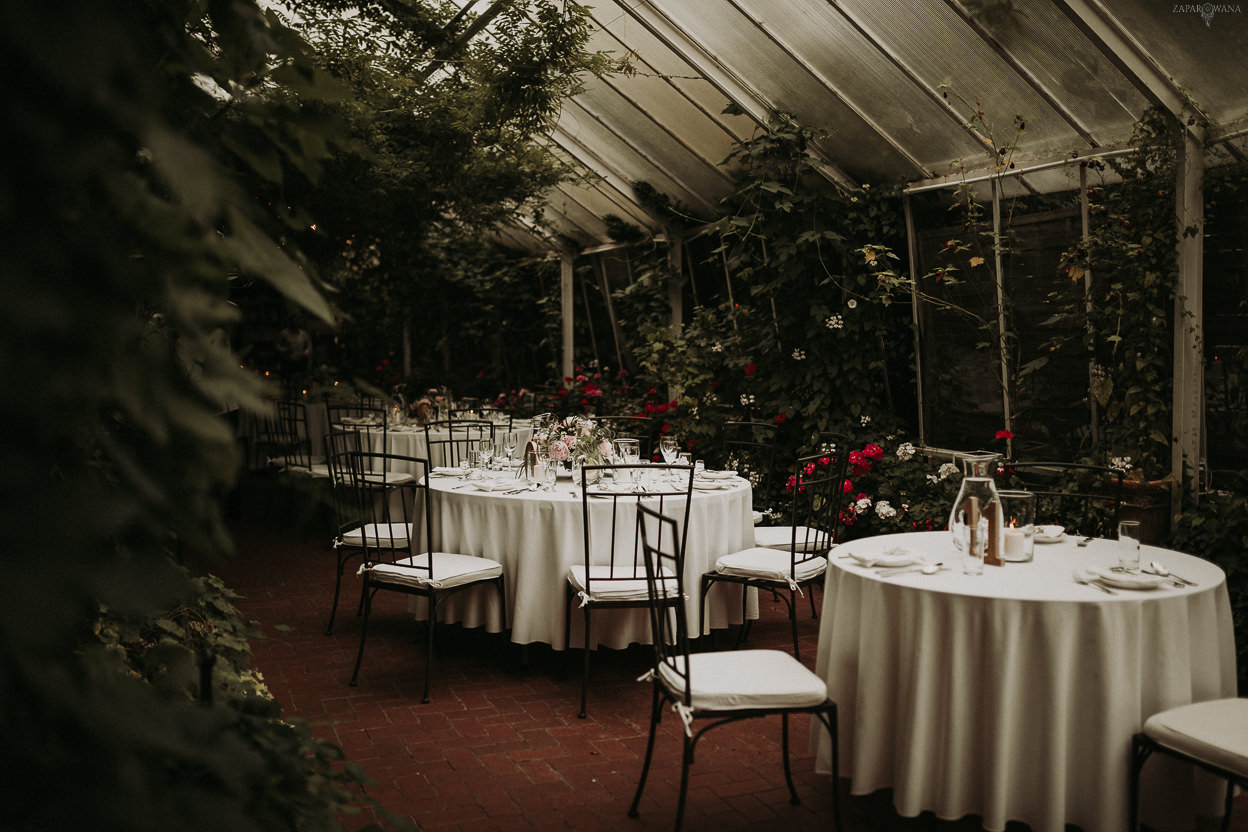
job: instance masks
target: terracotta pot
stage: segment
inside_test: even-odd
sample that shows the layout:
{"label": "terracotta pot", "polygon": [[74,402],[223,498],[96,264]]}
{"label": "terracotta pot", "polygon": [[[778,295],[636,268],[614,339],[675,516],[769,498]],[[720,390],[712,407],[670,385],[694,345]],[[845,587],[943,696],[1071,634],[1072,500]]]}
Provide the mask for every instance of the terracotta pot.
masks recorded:
{"label": "terracotta pot", "polygon": [[1141,541],[1146,544],[1160,544],[1171,532],[1171,482],[1163,479],[1145,482],[1123,481],[1123,502],[1120,514],[1121,520],[1138,520],[1141,525]]}

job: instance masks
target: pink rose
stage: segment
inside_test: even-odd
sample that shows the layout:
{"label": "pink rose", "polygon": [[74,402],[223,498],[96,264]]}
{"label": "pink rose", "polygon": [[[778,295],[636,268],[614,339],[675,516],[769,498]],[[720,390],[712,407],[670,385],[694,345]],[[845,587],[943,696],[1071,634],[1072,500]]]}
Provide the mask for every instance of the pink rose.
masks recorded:
{"label": "pink rose", "polygon": [[570,454],[568,446],[561,440],[556,440],[549,445],[548,451],[550,458],[560,462],[565,461],[569,458]]}
{"label": "pink rose", "polygon": [[599,451],[604,459],[610,459],[613,455],[613,447],[611,442],[603,440],[599,446]]}

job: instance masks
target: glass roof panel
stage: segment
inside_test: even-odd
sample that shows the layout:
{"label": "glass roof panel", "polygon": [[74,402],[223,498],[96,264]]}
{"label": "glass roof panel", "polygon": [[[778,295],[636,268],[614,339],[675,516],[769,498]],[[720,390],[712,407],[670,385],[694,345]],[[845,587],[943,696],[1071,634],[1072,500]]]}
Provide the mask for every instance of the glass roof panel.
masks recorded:
{"label": "glass roof panel", "polygon": [[950,159],[980,152],[973,136],[961,127],[961,121],[938,102],[939,94],[914,83],[869,36],[861,32],[827,0],[787,0],[781,13],[770,0],[742,0],[741,5],[755,18],[774,30],[773,35],[790,47],[796,56],[896,143],[925,166],[943,166]]}
{"label": "glass roof panel", "polygon": [[[1152,57],[1162,71],[1171,76],[1181,88],[1187,90],[1198,107],[1216,121],[1226,123],[1248,116],[1248,67],[1245,63],[1245,41],[1248,37],[1248,12],[1229,9],[1242,9],[1243,4],[1178,4],[1163,2],[1148,3],[1137,0],[1101,0],[1101,4],[1123,25]],[[1184,8],[1214,8],[1207,25],[1199,11],[1175,11]]]}
{"label": "glass roof panel", "polygon": [[632,63],[638,73],[659,75],[676,88],[735,140],[746,140],[753,132],[756,124],[748,116],[724,113],[730,102],[726,95],[705,78],[679,53],[672,49],[632,17],[614,4],[595,9],[595,18],[600,25],[608,28],[615,44],[602,46],[620,56],[633,51]]}
{"label": "glass roof panel", "polygon": [[[889,146],[859,114],[834,96],[813,76],[727,0],[665,0],[652,3],[725,67],[757,94],[762,103],[769,108],[789,113],[806,126],[834,131],[831,138],[823,144],[827,153],[838,163],[863,181],[919,176],[920,172]],[[794,14],[777,2],[768,7],[782,18]]]}
{"label": "glass roof panel", "polygon": [[709,207],[732,188],[732,182],[726,171],[717,164],[716,154],[701,155],[686,143],[684,134],[676,132],[668,127],[683,127],[679,121],[663,122],[655,118],[654,114],[638,107],[606,84],[600,82],[592,84],[570,105],[565,106],[565,111],[578,108],[624,139],[632,151],[644,157],[680,186],[682,193],[666,192],[694,206]]}
{"label": "glass roof panel", "polygon": [[[916,3],[911,0],[840,0],[840,4],[868,26],[895,54],[900,55],[918,78],[931,87],[949,84],[949,102],[969,120],[977,109],[983,112],[985,124],[997,145],[1014,139],[1013,120],[1017,114],[1026,119],[1027,131],[1018,143],[1024,155],[1047,155],[1086,145],[1082,138],[957,14],[944,3]],[[979,161],[968,156],[968,164],[977,165]]]}

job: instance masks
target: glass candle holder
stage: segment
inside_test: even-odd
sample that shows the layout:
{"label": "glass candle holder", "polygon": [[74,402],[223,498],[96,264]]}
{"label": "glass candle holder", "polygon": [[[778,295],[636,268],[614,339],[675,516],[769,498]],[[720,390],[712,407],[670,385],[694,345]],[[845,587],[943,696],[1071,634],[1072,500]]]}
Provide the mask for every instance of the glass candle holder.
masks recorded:
{"label": "glass candle holder", "polygon": [[1009,562],[1029,562],[1034,558],[1035,512],[1036,506],[1035,495],[1031,492],[1019,490],[1000,490],[998,494],[1002,510],[1002,538],[1001,555],[1003,560]]}

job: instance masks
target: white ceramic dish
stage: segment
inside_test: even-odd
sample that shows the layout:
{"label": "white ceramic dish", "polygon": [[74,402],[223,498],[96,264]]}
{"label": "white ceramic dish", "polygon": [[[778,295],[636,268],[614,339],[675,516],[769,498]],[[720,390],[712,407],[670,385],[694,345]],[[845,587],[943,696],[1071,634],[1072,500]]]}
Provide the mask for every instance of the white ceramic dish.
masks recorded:
{"label": "white ceramic dish", "polygon": [[1158,587],[1167,582],[1167,578],[1159,576],[1130,572],[1120,572],[1105,568],[1089,568],[1088,572],[1104,584],[1117,588],[1135,590],[1150,590]]}
{"label": "white ceramic dish", "polygon": [[1057,525],[1036,525],[1035,530],[1034,541],[1037,543],[1056,543],[1061,541],[1065,538],[1066,534],[1064,527]]}

